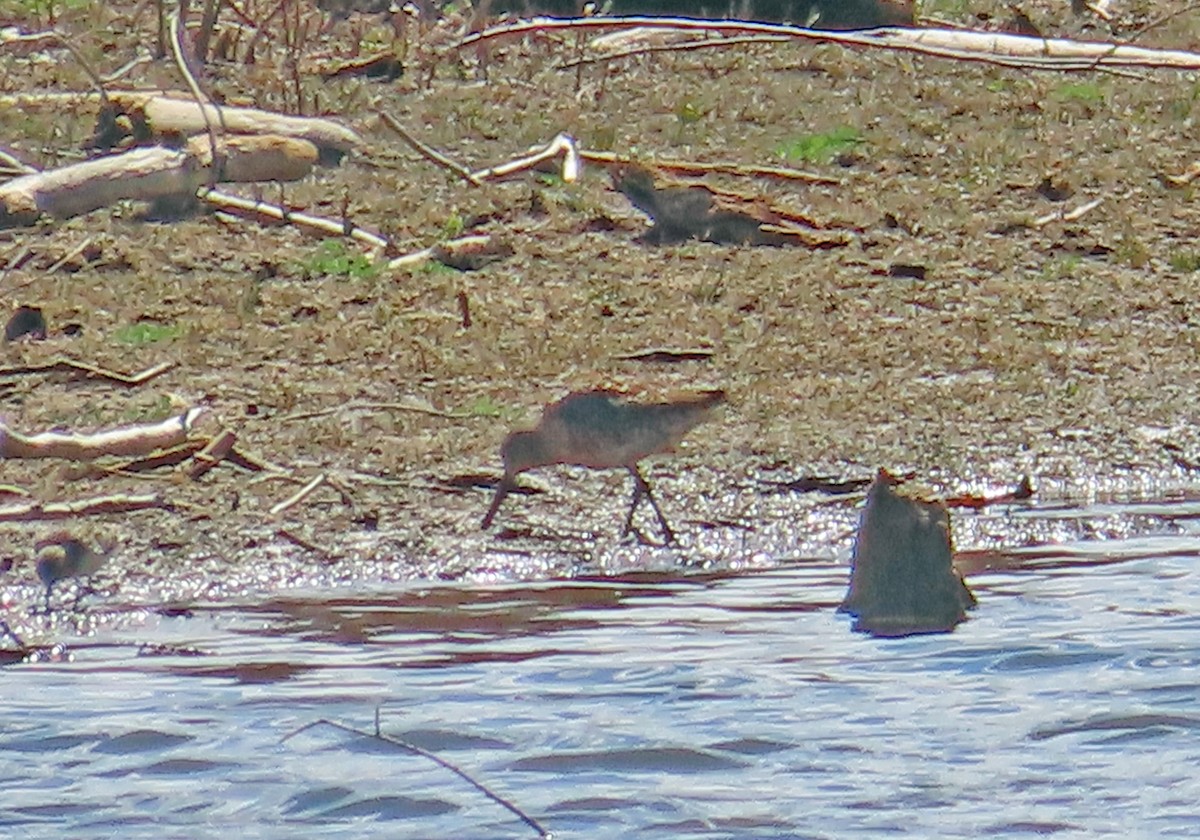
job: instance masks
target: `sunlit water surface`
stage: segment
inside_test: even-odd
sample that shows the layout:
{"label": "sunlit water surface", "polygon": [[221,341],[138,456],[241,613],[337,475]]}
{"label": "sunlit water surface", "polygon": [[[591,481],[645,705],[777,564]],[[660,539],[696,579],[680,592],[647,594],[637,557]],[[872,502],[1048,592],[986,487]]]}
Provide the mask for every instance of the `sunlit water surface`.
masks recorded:
{"label": "sunlit water surface", "polygon": [[453,763],[559,837],[780,838],[1037,836],[1200,837],[1200,538],[1181,533],[1011,552],[968,577],[981,605],[954,633],[883,641],[850,632],[848,618],[834,612],[848,581],[844,563],[799,560],[761,571],[655,574],[503,585],[472,584],[297,592],[263,602],[126,621],[0,673],[0,837],[491,838],[538,836],[533,828],[427,756],[328,726],[303,727],[323,718],[371,731],[378,708],[383,731]]}

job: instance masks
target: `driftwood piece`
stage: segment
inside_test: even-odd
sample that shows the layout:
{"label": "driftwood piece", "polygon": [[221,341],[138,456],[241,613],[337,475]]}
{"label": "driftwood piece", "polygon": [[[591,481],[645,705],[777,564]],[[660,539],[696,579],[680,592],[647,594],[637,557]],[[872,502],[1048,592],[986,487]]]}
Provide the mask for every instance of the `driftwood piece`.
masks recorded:
{"label": "driftwood piece", "polygon": [[192,462],[184,471],[189,478],[197,480],[222,462],[232,451],[237,439],[236,434],[226,428],[211,440],[205,447],[194,454]]}
{"label": "driftwood piece", "polygon": [[175,506],[156,494],[132,495],[119,494],[67,502],[32,502],[0,507],[0,522],[73,519],[81,516],[117,514],[151,509],[174,510]]}
{"label": "driftwood piece", "polygon": [[897,480],[882,470],[869,489],[856,538],[849,591],[839,609],[857,616],[853,629],[884,637],[949,631],[966,618],[965,610],[976,606],[976,599],[954,569],[949,519],[945,505],[904,497],[895,490]]}
{"label": "driftwood piece", "polygon": [[586,18],[565,19],[540,17],[500,24],[466,36],[450,48],[460,50],[497,38],[531,34],[536,32],[601,30],[614,31],[644,28],[748,35],[785,36],[799,40],[835,43],[847,47],[871,47],[905,51],[951,59],[985,62],[1006,66],[1068,71],[1137,67],[1183,70],[1200,70],[1200,53],[1139,47],[1131,45],[965,30],[929,28],[913,29],[886,27],[864,31],[836,32],[787,25],[728,20],[724,21],[642,16],[597,16]]}
{"label": "driftwood piece", "polygon": [[[139,149],[19,177],[0,187],[0,228],[34,225],[43,215],[67,219],[128,199],[151,201],[166,199],[191,199],[199,188],[213,178],[211,144],[206,136],[192,139],[185,150],[156,147]],[[219,180],[255,181],[274,180],[296,180],[309,174],[317,156],[316,147],[303,141],[281,137],[258,136],[220,139],[217,145],[221,166],[215,177]]]}
{"label": "driftwood piece", "polygon": [[[316,145],[304,139],[268,134],[227,136],[217,139],[217,156],[221,164],[215,180],[226,182],[294,181],[308,176],[319,159],[319,151]],[[213,166],[212,146],[207,135],[198,135],[189,140],[185,148],[194,158],[198,166],[206,171]]]}
{"label": "driftwood piece", "polygon": [[208,204],[219,209],[218,216],[223,214],[226,221],[239,217],[248,217],[260,222],[286,224],[327,236],[346,236],[373,249],[386,252],[393,248],[391,241],[377,233],[358,226],[348,220],[334,220],[288,209],[280,205],[254,199],[250,199],[213,189],[204,189],[199,192],[199,198]]}
{"label": "driftwood piece", "polygon": [[0,228],[32,225],[45,214],[66,219],[130,198],[149,200],[192,193],[203,182],[188,165],[190,156],[181,151],[163,148],[146,148],[19,177],[0,187]]}
{"label": "driftwood piece", "polygon": [[123,456],[143,455],[155,450],[180,445],[185,441],[196,420],[203,412],[204,408],[193,408],[182,414],[157,423],[132,425],[89,434],[53,431],[27,436],[17,433],[0,421],[0,458],[21,458],[28,459],[55,458],[84,461],[108,455]]}
{"label": "driftwood piece", "polygon": [[118,109],[132,120],[138,132],[150,137],[190,136],[206,133],[209,123],[219,135],[272,135],[309,141],[318,149],[323,162],[363,147],[365,142],[358,132],[330,119],[284,115],[258,109],[207,104],[202,108],[188,93],[120,91],[108,94],[108,98]]}

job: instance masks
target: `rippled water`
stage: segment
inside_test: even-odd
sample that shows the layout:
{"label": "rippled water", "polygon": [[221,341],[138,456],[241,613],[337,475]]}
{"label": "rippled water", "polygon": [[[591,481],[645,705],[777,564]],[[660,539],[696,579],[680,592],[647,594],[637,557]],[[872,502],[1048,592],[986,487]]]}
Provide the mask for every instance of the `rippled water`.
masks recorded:
{"label": "rippled water", "polygon": [[478,584],[296,593],[241,607],[222,605],[174,617],[145,614],[70,644],[65,653],[0,669],[0,832],[9,837],[535,837],[534,829],[429,758],[330,726],[301,727],[324,718],[370,731],[378,708],[383,731],[451,761],[560,837],[755,837],[1200,836],[1200,538],[1178,533],[975,556],[968,565],[981,606],[952,634],[882,641],[849,632],[850,619],[834,612],[848,580],[844,564],[799,561],[767,571],[676,573],[488,586]]}

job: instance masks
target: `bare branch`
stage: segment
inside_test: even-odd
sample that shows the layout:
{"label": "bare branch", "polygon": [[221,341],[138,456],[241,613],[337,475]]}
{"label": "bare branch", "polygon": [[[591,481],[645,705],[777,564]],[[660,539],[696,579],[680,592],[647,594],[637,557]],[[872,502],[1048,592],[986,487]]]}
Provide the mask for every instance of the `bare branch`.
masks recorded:
{"label": "bare branch", "polygon": [[269,510],[269,515],[277,516],[305,500],[309,496],[327,482],[326,474],[319,474],[288,498],[278,503]]}
{"label": "bare branch", "polygon": [[194,454],[192,464],[184,471],[187,476],[193,480],[197,480],[222,462],[228,454],[232,451],[237,438],[232,431],[225,429],[217,435],[202,449]]}
{"label": "bare branch", "polygon": [[1108,43],[1037,37],[971,30],[882,28],[856,31],[815,30],[797,26],[739,21],[718,21],[683,18],[636,16],[559,19],[540,17],[498,25],[467,36],[451,46],[450,50],[460,50],[495,38],[547,31],[626,30],[639,28],[749,35],[769,35],[855,47],[873,47],[913,52],[937,57],[1047,70],[1090,70],[1115,67],[1145,67],[1182,70],[1200,70],[1200,53],[1174,50],[1161,50]]}
{"label": "bare branch", "polygon": [[447,156],[419,140],[405,129],[396,119],[386,112],[380,111],[378,115],[383,123],[390,128],[415,150],[424,157],[434,163],[448,170],[457,176],[476,186],[481,186],[482,182],[464,166],[454,161]]}
{"label": "bare branch", "polygon": [[153,509],[172,511],[178,509],[175,505],[155,494],[137,495],[118,494],[68,502],[34,502],[0,507],[0,522],[73,519],[82,516],[105,515]]}
{"label": "bare branch", "polygon": [[174,368],[176,362],[161,362],[133,375],[122,374],[85,363],[67,359],[60,359],[53,362],[40,365],[0,368],[0,378],[36,374],[46,374],[60,372],[76,373],[87,379],[96,379],[126,386],[139,386]]}
{"label": "bare branch", "polygon": [[89,434],[52,431],[26,436],[12,430],[0,421],[0,457],[29,459],[56,458],[71,460],[91,460],[106,455],[129,456],[146,454],[155,450],[179,445],[185,441],[195,421],[204,412],[203,408],[192,408],[183,414],[154,424],[137,424]]}
{"label": "bare branch", "polygon": [[198,193],[200,199],[232,214],[255,215],[268,220],[292,224],[298,227],[333,236],[347,236],[356,241],[385,252],[393,248],[391,241],[379,234],[354,225],[328,219],[301,212],[294,212],[277,205],[258,200],[248,199],[214,189],[204,189]]}

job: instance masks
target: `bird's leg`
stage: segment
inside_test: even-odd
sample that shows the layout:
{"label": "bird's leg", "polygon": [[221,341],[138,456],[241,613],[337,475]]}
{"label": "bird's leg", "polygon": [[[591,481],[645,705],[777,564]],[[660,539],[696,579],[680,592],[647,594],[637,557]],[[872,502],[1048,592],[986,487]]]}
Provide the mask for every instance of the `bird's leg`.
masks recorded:
{"label": "bird's leg", "polygon": [[52,583],[47,584],[45,598],[45,611],[48,615],[50,612],[50,601],[53,585],[53,581]]}
{"label": "bird's leg", "polygon": [[490,527],[501,504],[504,499],[515,486],[515,482],[506,476],[500,482],[497,486],[495,495],[491,504],[481,524],[481,529],[486,529]]}
{"label": "bird's leg", "polygon": [[664,544],[672,544],[675,540],[675,535],[667,521],[652,493],[650,487],[635,465],[627,467],[634,481],[634,493],[626,520],[623,536],[633,531],[632,522],[637,505],[643,497],[651,504],[664,535]]}
{"label": "bird's leg", "polygon": [[[630,467],[629,470],[634,480],[634,491],[621,534],[621,538],[623,538],[631,533],[636,533],[633,524],[633,520],[636,509],[644,493],[645,481],[641,477],[636,467]],[[637,536],[641,537],[640,532]]]}
{"label": "bird's leg", "polygon": [[93,585],[90,577],[79,581],[77,585],[77,594],[72,607],[72,611],[78,611],[83,597],[89,594],[97,594],[97,591]]}

